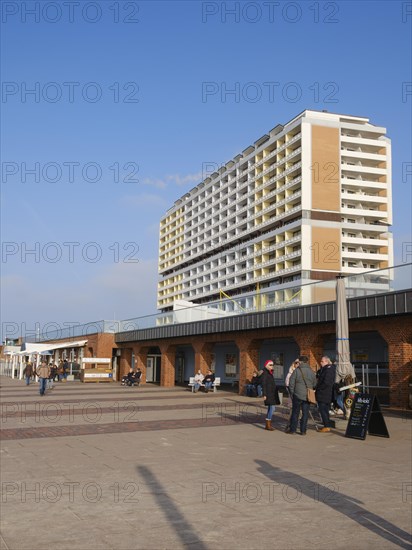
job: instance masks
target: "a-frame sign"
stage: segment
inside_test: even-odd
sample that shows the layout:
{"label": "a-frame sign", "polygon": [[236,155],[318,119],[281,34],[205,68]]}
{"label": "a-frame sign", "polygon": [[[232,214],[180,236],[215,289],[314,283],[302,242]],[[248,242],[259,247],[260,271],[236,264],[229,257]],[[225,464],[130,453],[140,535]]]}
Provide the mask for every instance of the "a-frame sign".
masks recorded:
{"label": "a-frame sign", "polygon": [[377,396],[364,393],[358,393],[355,395],[345,435],[346,437],[365,440],[367,434],[389,438],[389,434],[386,425]]}

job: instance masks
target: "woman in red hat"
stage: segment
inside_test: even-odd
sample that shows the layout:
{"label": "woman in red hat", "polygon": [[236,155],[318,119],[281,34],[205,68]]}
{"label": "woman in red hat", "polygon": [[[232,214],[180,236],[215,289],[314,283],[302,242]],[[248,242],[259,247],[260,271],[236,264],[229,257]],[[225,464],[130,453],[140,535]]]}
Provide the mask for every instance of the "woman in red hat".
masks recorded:
{"label": "woman in red hat", "polygon": [[273,414],[275,411],[275,405],[280,403],[277,389],[273,375],[273,368],[274,366],[273,361],[269,360],[265,362],[261,380],[263,391],[264,404],[268,407],[267,411],[266,420],[266,424],[265,429],[270,431],[274,430],[271,423]]}

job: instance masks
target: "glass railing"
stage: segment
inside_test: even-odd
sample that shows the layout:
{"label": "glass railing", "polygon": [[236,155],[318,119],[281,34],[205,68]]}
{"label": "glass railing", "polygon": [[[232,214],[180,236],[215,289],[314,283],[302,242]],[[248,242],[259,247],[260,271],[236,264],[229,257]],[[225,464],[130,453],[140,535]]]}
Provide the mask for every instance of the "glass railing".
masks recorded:
{"label": "glass railing", "polygon": [[[116,333],[207,320],[218,319],[226,316],[282,309],[331,301],[336,299],[335,292],[336,280],[311,282],[303,277],[304,271],[301,279],[280,284],[272,283],[270,287],[260,288],[258,284],[253,285],[257,288],[245,294],[238,292],[229,296],[221,289],[214,289],[215,293],[220,293],[221,299],[207,304],[194,304],[185,308],[185,302],[181,302],[173,311],[152,314],[124,320],[104,320],[56,328],[38,333],[36,338],[26,338],[26,341],[36,342],[74,338],[80,339],[96,333]],[[345,282],[347,297],[351,298],[375,295],[412,288],[412,262],[402,265],[345,276]]]}
{"label": "glass railing", "polygon": [[[180,308],[169,312],[131,319],[120,322],[124,331],[143,329],[159,326],[165,326],[204,320],[209,320],[229,315],[237,315],[247,313],[273,310],[332,301],[336,299],[335,291],[336,285],[336,280],[310,282],[302,278],[299,282],[293,280],[281,285],[273,284],[269,288],[259,289],[258,284],[255,291],[248,294],[225,296],[225,292],[228,288],[214,290],[221,293],[221,299],[211,303]],[[345,282],[348,298],[352,298],[385,293],[412,288],[412,262],[394,267],[345,276]],[[296,268],[287,268],[292,271]]]}

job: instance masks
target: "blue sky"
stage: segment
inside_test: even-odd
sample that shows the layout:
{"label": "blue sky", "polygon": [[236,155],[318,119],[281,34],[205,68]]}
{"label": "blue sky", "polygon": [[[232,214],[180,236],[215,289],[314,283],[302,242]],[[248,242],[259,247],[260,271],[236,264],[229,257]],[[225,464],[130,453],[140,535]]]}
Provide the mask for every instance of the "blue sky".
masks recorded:
{"label": "blue sky", "polygon": [[395,263],[412,261],[403,254],[411,241],[411,175],[403,174],[411,160],[411,42],[412,2],[145,2],[34,2],[2,1],[1,195],[2,277],[2,334],[23,333],[38,324],[84,322],[100,319],[124,319],[156,312],[158,221],[175,200],[200,181],[205,163],[225,163],[277,124],[284,123],[307,108],[369,117],[372,123],[386,127],[392,142]]}

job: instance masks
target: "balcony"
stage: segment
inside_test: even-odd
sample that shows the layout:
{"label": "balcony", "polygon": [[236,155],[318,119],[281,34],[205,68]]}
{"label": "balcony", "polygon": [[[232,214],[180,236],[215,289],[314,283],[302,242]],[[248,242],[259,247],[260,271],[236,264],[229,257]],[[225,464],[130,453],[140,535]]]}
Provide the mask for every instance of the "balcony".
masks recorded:
{"label": "balcony", "polygon": [[[356,203],[355,209],[362,210],[368,210],[372,207],[374,209],[378,210],[378,205],[387,205],[389,200],[385,197],[382,197],[366,195],[359,195],[355,194],[343,193],[342,198],[343,202],[342,209],[347,208],[345,209],[354,210],[345,203],[349,202],[352,203]],[[385,213],[386,211],[380,211]]]}
{"label": "balcony", "polygon": [[341,239],[342,243],[349,244],[353,246],[357,245],[362,246],[360,245],[380,246],[378,247],[385,246],[389,246],[389,240],[381,239],[375,239],[364,237],[348,237],[342,235]]}
{"label": "balcony", "polygon": [[359,251],[354,252],[342,251],[341,253],[342,259],[348,260],[359,261],[365,260],[369,261],[383,261],[388,260],[388,254],[382,254],[369,252]]}
{"label": "balcony", "polygon": [[378,168],[364,165],[360,164],[356,164],[354,165],[343,162],[341,164],[341,169],[342,171],[357,172],[362,172],[371,174],[382,175],[386,175],[387,173],[387,169],[385,168]]}
{"label": "balcony", "polygon": [[351,217],[366,218],[385,219],[389,216],[387,211],[382,211],[373,209],[361,208],[350,208],[343,206],[341,209],[341,214]]}

